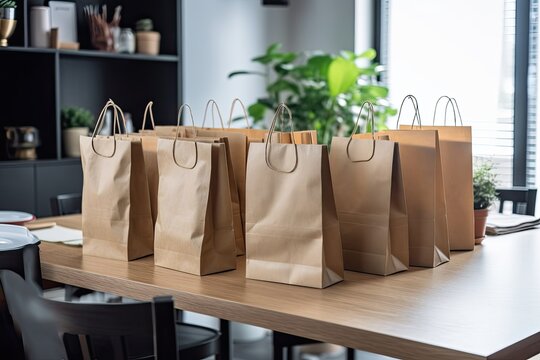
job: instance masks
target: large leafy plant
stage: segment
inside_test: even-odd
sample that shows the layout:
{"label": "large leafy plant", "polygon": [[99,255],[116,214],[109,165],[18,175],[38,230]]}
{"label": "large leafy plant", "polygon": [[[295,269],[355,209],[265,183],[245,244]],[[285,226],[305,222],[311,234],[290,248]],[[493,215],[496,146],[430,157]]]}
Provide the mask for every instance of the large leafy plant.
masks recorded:
{"label": "large leafy plant", "polygon": [[[372,62],[376,55],[375,50],[370,49],[360,54],[344,51],[338,55],[319,53],[308,54],[280,51],[281,44],[276,43],[269,46],[265,54],[253,58],[252,62],[264,65],[266,71],[236,71],[229,74],[229,78],[241,75],[253,75],[267,77],[267,97],[259,99],[248,107],[248,111],[255,123],[259,123],[265,119],[267,111],[273,112],[280,102],[284,102],[290,107],[294,117],[295,129],[301,130],[316,129],[319,142],[329,144],[332,137],[337,135],[348,136],[353,129],[359,107],[365,101],[371,101],[375,107],[375,121],[377,129],[385,129],[388,116],[395,115],[396,110],[391,107],[388,101],[388,88],[380,84],[377,79],[382,67]],[[369,64],[364,67],[362,63]]]}
{"label": "large leafy plant", "polygon": [[474,170],[473,180],[474,200],[474,210],[487,209],[497,197],[496,184],[496,175],[492,171],[492,165],[489,163],[484,163],[477,166]]}

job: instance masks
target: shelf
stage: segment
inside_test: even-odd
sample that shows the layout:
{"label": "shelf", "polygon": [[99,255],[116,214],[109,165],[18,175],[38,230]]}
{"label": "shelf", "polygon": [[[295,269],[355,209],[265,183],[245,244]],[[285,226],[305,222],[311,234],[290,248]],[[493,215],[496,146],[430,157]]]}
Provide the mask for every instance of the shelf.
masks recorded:
{"label": "shelf", "polygon": [[114,53],[110,52],[90,50],[66,50],[60,49],[59,52],[61,56],[84,57],[108,58],[113,59],[130,60],[149,61],[172,62],[178,62],[178,56],[172,55],[159,55],[131,54]]}
{"label": "shelf", "polygon": [[55,49],[47,48],[41,48],[25,47],[13,46],[9,46],[7,47],[0,47],[0,52],[24,52],[28,53],[49,54],[55,54],[56,50]]}
{"label": "shelf", "polygon": [[62,57],[80,57],[85,58],[85,57],[113,59],[128,60],[148,61],[165,62],[177,62],[180,58],[175,55],[157,55],[157,56],[141,54],[126,54],[92,50],[69,50],[59,49],[59,50],[47,48],[21,47],[13,47],[0,48],[0,51],[33,53],[44,54],[54,54],[58,53]]}
{"label": "shelf", "polygon": [[74,163],[78,163],[81,161],[80,158],[64,158],[60,159],[47,159],[25,160],[0,160],[0,167],[7,166],[19,166],[24,165],[45,164],[58,164],[67,163],[65,164]]}

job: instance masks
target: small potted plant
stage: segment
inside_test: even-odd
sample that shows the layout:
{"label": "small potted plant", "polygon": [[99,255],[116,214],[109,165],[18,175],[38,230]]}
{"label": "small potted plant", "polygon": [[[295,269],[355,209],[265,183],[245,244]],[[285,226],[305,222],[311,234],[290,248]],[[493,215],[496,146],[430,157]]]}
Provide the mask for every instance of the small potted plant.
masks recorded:
{"label": "small potted plant", "polygon": [[136,36],[137,52],[142,54],[153,55],[158,55],[160,48],[160,33],[153,30],[153,23],[151,19],[142,19],[136,22]]}
{"label": "small potted plant", "polygon": [[15,18],[15,10],[17,6],[16,2],[12,0],[0,0],[0,19],[10,20],[14,20]]}
{"label": "small potted plant", "polygon": [[12,0],[0,0],[0,47],[8,47],[8,40],[11,36],[15,30],[17,22],[15,19],[15,10],[17,6],[16,2]]}
{"label": "small potted plant", "polygon": [[485,236],[486,225],[488,214],[488,209],[497,197],[496,186],[496,177],[492,170],[492,165],[489,163],[485,163],[475,167],[473,178],[474,201],[475,229],[475,243],[480,245]]}
{"label": "small potted plant", "polygon": [[69,157],[80,157],[79,139],[81,135],[84,136],[88,135],[89,129],[94,123],[94,117],[91,112],[83,108],[77,107],[69,107],[62,109],[61,115],[63,130],[63,139],[65,154]]}

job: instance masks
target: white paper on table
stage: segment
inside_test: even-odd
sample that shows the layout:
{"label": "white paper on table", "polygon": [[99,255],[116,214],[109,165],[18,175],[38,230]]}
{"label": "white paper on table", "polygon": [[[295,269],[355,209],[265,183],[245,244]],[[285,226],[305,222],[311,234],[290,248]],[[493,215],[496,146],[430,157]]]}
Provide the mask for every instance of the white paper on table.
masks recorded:
{"label": "white paper on table", "polygon": [[77,239],[79,240],[64,241],[63,244],[73,246],[82,246],[83,244],[83,240],[81,239]]}
{"label": "white paper on table", "polygon": [[50,242],[60,242],[65,243],[69,245],[82,245],[82,240],[83,238],[81,230],[74,229],[68,228],[61,226],[57,225],[50,228],[35,230],[31,232],[38,237],[41,241]]}

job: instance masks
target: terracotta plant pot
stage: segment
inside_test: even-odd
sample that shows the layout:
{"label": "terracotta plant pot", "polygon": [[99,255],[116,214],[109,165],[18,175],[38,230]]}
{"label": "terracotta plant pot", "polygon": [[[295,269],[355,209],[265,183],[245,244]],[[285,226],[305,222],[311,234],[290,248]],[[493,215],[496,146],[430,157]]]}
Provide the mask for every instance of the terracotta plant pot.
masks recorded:
{"label": "terracotta plant pot", "polygon": [[158,55],[160,48],[160,33],[153,31],[139,31],[136,33],[137,51],[138,53],[150,55]]}
{"label": "terracotta plant pot", "polygon": [[85,127],[76,127],[72,128],[68,128],[63,130],[63,135],[64,151],[68,157],[80,157],[80,146],[79,142],[80,136],[87,136],[89,132],[89,128]]}
{"label": "terracotta plant pot", "polygon": [[482,209],[476,210],[475,208],[474,212],[475,236],[475,244],[477,245],[481,244],[485,237],[486,225],[488,214],[488,209]]}

